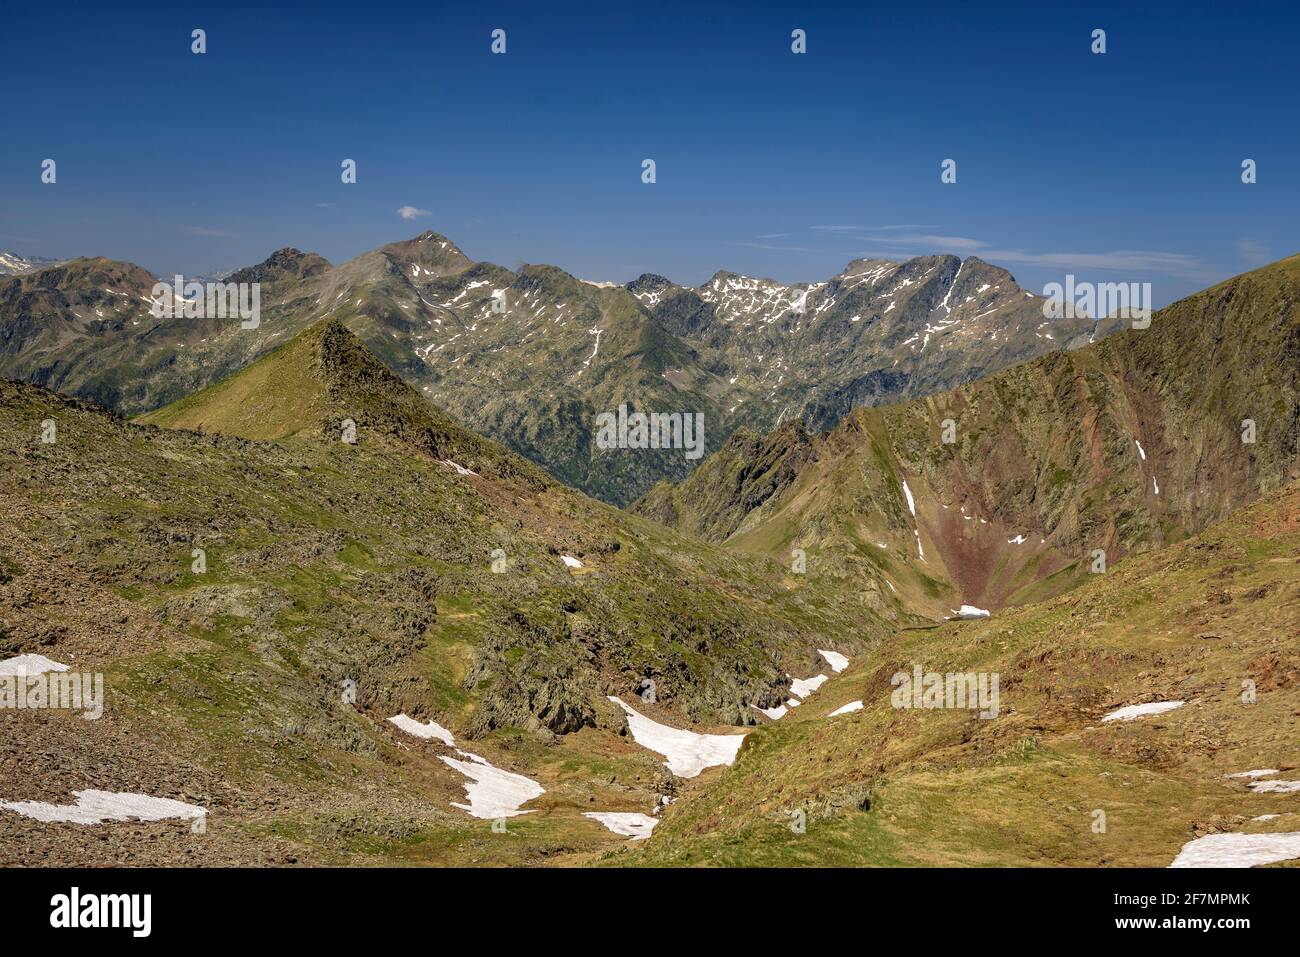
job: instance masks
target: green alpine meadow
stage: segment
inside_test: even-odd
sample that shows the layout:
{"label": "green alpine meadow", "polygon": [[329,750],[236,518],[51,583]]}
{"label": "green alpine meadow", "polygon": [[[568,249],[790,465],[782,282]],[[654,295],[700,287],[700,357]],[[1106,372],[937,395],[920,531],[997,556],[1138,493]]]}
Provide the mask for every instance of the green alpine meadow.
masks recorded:
{"label": "green alpine meadow", "polygon": [[[141,269],[85,260],[11,280],[70,310],[121,299],[112,321],[72,339],[66,366],[19,351],[49,385],[11,379],[0,386],[3,511],[0,654],[10,686],[68,672],[101,674],[107,690],[101,716],[41,706],[5,710],[0,852],[6,864],[323,865],[1166,865],[1201,834],[1284,830],[1287,797],[1238,772],[1296,766],[1300,607],[1300,257],[1291,257],[1158,310],[1150,323],[914,399],[857,407],[826,431],[798,419],[766,434],[742,427],[677,483],[662,477],[626,510],[597,499],[440,407],[424,375],[369,346],[359,314],[317,316],[299,331],[272,311],[254,331],[229,321],[211,351],[163,362],[130,291]],[[280,255],[255,272],[286,289],[337,270]],[[237,371],[130,418],[86,399],[112,394],[130,412],[243,361]],[[633,458],[653,449],[597,449],[590,429],[584,455]],[[1109,714],[1162,701],[1178,706],[1116,721]],[[30,319],[8,310],[5,331],[30,329]],[[180,321],[168,351],[198,334]],[[107,839],[85,845],[84,827],[104,827]]]}

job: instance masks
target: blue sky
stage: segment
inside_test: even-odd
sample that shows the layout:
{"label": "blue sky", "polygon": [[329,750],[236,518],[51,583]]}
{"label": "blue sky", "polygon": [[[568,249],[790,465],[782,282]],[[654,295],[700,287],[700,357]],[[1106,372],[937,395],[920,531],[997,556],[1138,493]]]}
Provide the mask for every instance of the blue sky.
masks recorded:
{"label": "blue sky", "polygon": [[[107,255],[159,272],[199,272],[255,262],[285,244],[318,252],[335,262],[430,228],[449,235],[472,257],[501,263],[550,262],[588,279],[626,281],[645,271],[695,285],[720,268],[792,281],[825,278],[856,256],[974,255],[1005,266],[1034,291],[1072,271],[1080,279],[1153,282],[1157,305],[1249,268],[1300,251],[1300,126],[1297,122],[1296,4],[1163,4],[920,4],[493,4],[450,10],[427,4],[329,4],[275,11],[235,3],[104,5],[67,12],[44,5],[11,6],[0,42],[0,72],[8,108],[0,161],[0,248],[44,256]],[[490,31],[507,30],[507,54],[489,53]],[[1241,184],[1242,159],[1258,161],[1258,184]],[[207,30],[208,53],[189,52],[194,27]],[[40,163],[57,160],[58,183],[40,184]],[[807,30],[808,53],[790,53],[793,28]],[[1092,29],[1107,30],[1107,54],[1090,53]],[[939,182],[943,159],[957,160],[957,184]],[[357,184],[339,182],[344,158],[358,162]],[[641,183],[642,159],[657,161],[657,183]],[[430,213],[403,220],[403,205]]]}

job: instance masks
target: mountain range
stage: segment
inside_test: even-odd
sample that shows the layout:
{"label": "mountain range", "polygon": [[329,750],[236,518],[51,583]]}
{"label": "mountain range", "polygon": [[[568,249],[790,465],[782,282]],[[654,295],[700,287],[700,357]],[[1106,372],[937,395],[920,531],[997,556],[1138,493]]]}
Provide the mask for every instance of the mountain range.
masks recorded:
{"label": "mountain range", "polygon": [[[1300,700],[1300,255],[1234,278],[1156,312],[1148,328],[1052,340],[1018,364],[895,402],[838,408],[825,393],[782,416],[783,370],[747,386],[768,410],[675,482],[662,479],[623,510],[566,485],[559,467],[473,430],[436,393],[450,382],[405,366],[410,338],[439,358],[467,336],[506,351],[506,322],[526,345],[514,377],[589,412],[564,381],[583,382],[606,354],[605,377],[662,391],[594,395],[685,411],[691,387],[648,372],[771,347],[786,323],[787,356],[815,362],[811,328],[873,288],[922,296],[927,323],[976,302],[993,266],[945,259],[850,266],[862,286],[812,289],[794,319],[771,288],[724,276],[692,292],[646,277],[624,288],[587,285],[546,266],[511,271],[472,262],[432,233],[340,266],[288,250],[230,280],[265,283],[262,336],[220,319],[153,320],[151,275],[127,264],[82,259],[0,283],[7,379],[0,390],[0,676],[65,669],[103,674],[108,698],[98,721],[56,709],[6,710],[0,745],[0,864],[528,864],[1163,865],[1197,853],[1204,836],[1290,838]],[[899,707],[892,686],[913,670],[1000,679],[992,709]],[[943,329],[901,329],[894,361],[914,379],[975,337],[973,309]],[[546,350],[548,326],[593,350],[591,366]],[[1044,321],[1023,290],[1003,305],[1011,327]],[[627,464],[609,474],[624,497],[655,472]],[[85,815],[124,803],[135,812],[103,820],[97,841],[85,840]],[[514,315],[491,312],[495,291],[517,296]],[[487,291],[464,316],[448,298]],[[864,331],[904,310],[891,298]]]}
{"label": "mountain range", "polygon": [[262,263],[227,275],[224,282],[261,284],[261,321],[253,330],[219,318],[154,318],[154,276],[130,263],[84,258],[0,281],[0,375],[44,385],[128,415],[151,411],[234,373],[323,317],[343,321],[388,367],[468,426],[511,447],[569,485],[614,504],[627,505],[661,479],[680,480],[696,464],[677,449],[627,455],[596,447],[595,416],[625,406],[636,411],[703,414],[706,451],[719,450],[738,428],[762,431],[799,419],[814,429],[831,428],[849,411],[944,390],[1043,354],[1076,348],[1124,326],[1120,320],[1045,319],[1042,299],[1017,286],[1009,272],[973,257],[927,256],[900,263],[858,259],[828,280],[791,285],[721,271],[697,289],[646,274],[625,286],[582,281],[551,265],[513,269],[468,259],[449,239],[430,231],[333,266],[318,255],[282,248]]}
{"label": "mountain range", "polygon": [[40,257],[24,257],[12,251],[8,252],[0,252],[0,276],[27,274],[57,264],[59,260]]}
{"label": "mountain range", "polygon": [[798,422],[764,436],[742,431],[678,485],[659,483],[632,510],[691,534],[782,559],[796,548],[879,597],[902,590],[933,615],[960,603],[993,609],[1058,592],[1090,573],[1096,549],[1111,560],[1186,538],[1241,506],[1300,477],[1300,256],[1227,281],[1156,312],[1148,329],[1130,329],[1086,348],[1044,356],[955,389],[907,403],[853,411],[832,432],[813,436]]}

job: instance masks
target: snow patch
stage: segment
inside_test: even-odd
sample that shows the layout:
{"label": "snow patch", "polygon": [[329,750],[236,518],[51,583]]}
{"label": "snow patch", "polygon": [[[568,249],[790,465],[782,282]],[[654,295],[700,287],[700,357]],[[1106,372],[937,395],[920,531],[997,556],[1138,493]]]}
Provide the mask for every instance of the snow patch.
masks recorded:
{"label": "snow patch", "polygon": [[[494,819],[519,815],[532,812],[519,810],[520,805],[546,792],[538,783],[524,776],[497,768],[481,756],[456,748],[457,752],[468,761],[441,755],[439,759],[471,780],[464,785],[469,804],[451,802],[451,806],[467,811],[473,818]],[[405,732],[425,740],[436,739],[450,747],[455,747],[455,739],[450,731],[433,721],[422,724],[402,713],[387,720]]]}
{"label": "snow patch", "polygon": [[827,717],[831,717],[853,712],[863,709],[863,701],[858,700],[849,703],[831,712]]}
{"label": "snow patch", "polygon": [[824,682],[828,680],[828,676],[824,675],[817,675],[807,679],[793,679],[791,686],[791,692],[795,695],[802,699],[806,699],[809,695],[820,687]]}
{"label": "snow patch", "polygon": [[1102,717],[1101,722],[1122,721],[1132,720],[1143,716],[1162,713],[1176,709],[1187,703],[1182,700],[1158,702],[1127,706],[1116,710]]}
{"label": "snow patch", "polygon": [[69,670],[69,666],[55,661],[38,654],[25,654],[0,662],[0,675],[21,677],[30,676],[35,676],[49,672],[65,672]]}
{"label": "snow patch", "polygon": [[913,517],[916,517],[916,512],[913,494],[911,492],[906,479],[904,479],[902,485],[909,509]]}
{"label": "snow patch", "polygon": [[442,460],[442,464],[452,468],[460,475],[464,476],[469,475],[477,476],[477,473],[451,460]]}
{"label": "snow patch", "polygon": [[561,558],[565,565],[571,568],[580,568],[584,567],[583,563],[575,557],[567,555],[563,555]]}
{"label": "snow patch", "polygon": [[819,649],[818,652],[827,662],[835,673],[840,673],[849,665],[849,659],[845,656],[837,652]]}
{"label": "snow patch", "polygon": [[972,605],[964,604],[958,609],[952,610],[954,614],[963,619],[970,619],[986,617],[990,617],[990,612]]}
{"label": "snow patch", "polygon": [[615,696],[608,697],[625,711],[632,737],[639,745],[666,757],[665,765],[676,775],[689,778],[697,776],[707,767],[732,764],[744,739],[744,734],[727,735],[705,734],[669,727],[644,716]]}
{"label": "snow patch", "polygon": [[583,816],[597,821],[613,832],[637,840],[643,840],[649,838],[658,820],[648,815],[634,812],[584,812]]}
{"label": "snow patch", "polygon": [[441,760],[470,779],[465,785],[469,805],[452,802],[452,806],[467,811],[471,816],[482,819],[493,819],[515,816],[533,812],[518,810],[522,804],[546,792],[537,782],[526,777],[496,768],[480,756],[461,751],[470,761],[464,761],[441,755]]}
{"label": "snow patch", "polygon": [[1300,858],[1300,832],[1260,834],[1231,833],[1207,835],[1186,843],[1169,866],[1173,868],[1224,867],[1251,867]]}
{"label": "snow patch", "polygon": [[155,821],[174,818],[185,819],[204,818],[207,813],[205,808],[178,801],[130,792],[112,792],[89,789],[73,792],[77,802],[69,805],[58,805],[36,801],[14,802],[0,802],[0,810],[8,810],[39,821],[84,824],[98,824],[108,821],[126,821],[134,818],[141,821]]}
{"label": "snow patch", "polygon": [[408,734],[425,740],[436,739],[451,747],[455,747],[455,739],[451,732],[432,720],[423,724],[408,716],[404,712],[396,716],[389,718],[389,722]]}

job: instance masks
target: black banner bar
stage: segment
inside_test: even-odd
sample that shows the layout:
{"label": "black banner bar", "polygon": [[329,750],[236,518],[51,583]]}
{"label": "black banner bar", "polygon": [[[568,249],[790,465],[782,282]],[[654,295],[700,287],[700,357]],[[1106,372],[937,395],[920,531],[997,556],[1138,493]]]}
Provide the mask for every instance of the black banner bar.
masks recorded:
{"label": "black banner bar", "polygon": [[[416,932],[426,935],[434,921],[450,935],[477,927],[493,947],[514,939],[534,946],[549,935],[558,945],[604,927],[630,947],[642,935],[674,925],[691,936],[753,939],[759,913],[791,918],[788,929],[821,927],[865,934],[870,941],[915,939],[926,930],[1000,935],[1027,925],[1050,925],[1065,940],[1118,939],[1159,940],[1198,934],[1227,944],[1240,935],[1293,933],[1300,869],[1269,868],[1245,870],[820,870],[377,869],[373,870],[277,870],[37,869],[0,871],[0,906],[8,945],[32,938],[112,939],[130,945],[150,942],[211,944],[280,941],[293,944],[364,945]],[[438,933],[428,939],[452,945],[456,938]]]}

